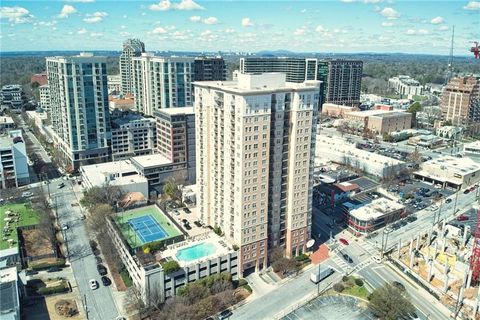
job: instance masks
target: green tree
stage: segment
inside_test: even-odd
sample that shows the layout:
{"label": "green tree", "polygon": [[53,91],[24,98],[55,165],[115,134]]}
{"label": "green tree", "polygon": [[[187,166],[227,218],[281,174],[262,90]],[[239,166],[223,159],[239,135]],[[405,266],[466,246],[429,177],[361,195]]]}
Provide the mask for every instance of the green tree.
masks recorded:
{"label": "green tree", "polygon": [[177,261],[173,260],[172,260],[170,261],[169,261],[161,263],[161,265],[165,273],[166,274],[170,274],[168,273],[174,272],[180,269],[180,267]]}
{"label": "green tree", "polygon": [[386,284],[381,287],[375,289],[369,297],[370,301],[368,307],[376,316],[383,320],[411,319],[410,315],[415,312],[415,308],[411,302],[408,294],[400,290],[391,284]]}

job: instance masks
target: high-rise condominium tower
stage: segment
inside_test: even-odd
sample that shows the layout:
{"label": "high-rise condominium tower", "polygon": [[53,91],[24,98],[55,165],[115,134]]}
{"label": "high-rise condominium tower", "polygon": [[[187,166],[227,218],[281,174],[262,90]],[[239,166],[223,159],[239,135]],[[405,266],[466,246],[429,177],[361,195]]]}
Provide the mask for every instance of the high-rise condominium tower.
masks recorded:
{"label": "high-rise condominium tower", "polygon": [[472,76],[467,77],[459,77],[451,79],[448,84],[444,87],[442,96],[441,105],[444,119],[450,121],[455,125],[459,125],[473,123],[480,123],[480,80]]}
{"label": "high-rise condominium tower", "polygon": [[145,53],[141,56],[132,58],[134,95],[136,109],[146,115],[153,115],[156,110],[168,108],[191,106],[193,101],[192,92],[192,83],[194,75],[194,58],[178,57],[156,57],[151,54]]}
{"label": "high-rise condominium tower", "polygon": [[127,39],[123,44],[123,49],[119,60],[119,64],[121,80],[121,87],[124,94],[133,93],[133,83],[132,62],[132,58],[140,55],[145,52],[145,44],[138,39]]}
{"label": "high-rise condominium tower", "polygon": [[277,247],[283,247],[287,256],[295,256],[305,251],[305,246],[310,234],[313,162],[315,144],[313,124],[317,119],[320,82],[291,83],[285,82],[285,74],[275,73],[261,74],[239,74],[237,81],[221,82],[195,82],[196,151],[198,198],[201,220],[208,225],[220,227],[229,241],[237,245],[240,251],[240,268],[243,272],[266,267],[268,252]]}
{"label": "high-rise condominium tower", "polygon": [[321,103],[331,103],[355,106],[360,104],[360,98],[361,80],[363,68],[363,62],[358,60],[324,60],[313,58],[267,57],[268,58],[249,57],[240,59],[240,73],[280,72],[286,74],[286,81],[300,83],[307,80],[317,80],[322,81],[321,88]]}
{"label": "high-rise condominium tower", "polygon": [[46,57],[48,81],[50,93],[50,112],[53,129],[56,135],[56,142],[63,155],[64,161],[74,169],[81,165],[107,161],[109,157],[109,142],[111,133],[108,104],[106,58],[84,53],[74,57]]}

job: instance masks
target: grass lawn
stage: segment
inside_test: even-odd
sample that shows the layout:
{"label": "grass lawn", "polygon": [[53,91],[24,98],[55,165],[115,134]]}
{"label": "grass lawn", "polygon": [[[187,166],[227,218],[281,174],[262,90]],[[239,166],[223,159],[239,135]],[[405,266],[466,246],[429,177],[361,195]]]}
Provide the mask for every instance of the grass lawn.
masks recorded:
{"label": "grass lawn", "polygon": [[[17,227],[38,224],[38,215],[35,211],[30,208],[29,204],[22,203],[20,204],[8,204],[0,206],[0,228],[2,231],[2,236],[0,240],[0,250],[6,249],[18,246]],[[7,224],[6,218],[10,218],[11,220],[8,224],[10,230],[5,233],[3,232],[4,228]],[[11,211],[14,213],[18,213],[18,215],[6,215],[6,211]],[[9,244],[8,239],[13,239],[15,243],[12,245]],[[18,221],[14,221],[18,216]]]}
{"label": "grass lawn", "polygon": [[115,218],[116,223],[125,238],[129,244],[133,248],[141,247],[144,243],[140,238],[136,232],[129,223],[129,220],[136,218],[150,215],[154,218],[161,228],[167,233],[166,237],[156,240],[162,240],[177,236],[182,234],[175,226],[157,207],[153,206],[149,206],[117,214]]}
{"label": "grass lawn", "polygon": [[356,285],[350,288],[347,288],[342,291],[342,293],[358,297],[366,300],[369,294],[368,290],[363,286],[360,287]]}

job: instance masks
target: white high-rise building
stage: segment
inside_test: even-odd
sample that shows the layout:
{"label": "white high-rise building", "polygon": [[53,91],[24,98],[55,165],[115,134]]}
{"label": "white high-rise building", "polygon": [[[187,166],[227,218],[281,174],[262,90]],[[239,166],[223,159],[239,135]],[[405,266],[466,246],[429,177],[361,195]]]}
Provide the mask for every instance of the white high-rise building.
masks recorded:
{"label": "white high-rise building", "polygon": [[83,53],[77,56],[69,57],[47,57],[47,70],[50,92],[50,112],[53,130],[56,136],[54,140],[63,155],[64,162],[73,169],[77,169],[81,165],[103,162],[109,160],[109,141],[111,137],[111,133],[108,104],[106,57],[96,57],[91,54]]}
{"label": "white high-rise building", "polygon": [[240,272],[244,273],[265,268],[269,251],[278,247],[284,248],[286,256],[291,257],[305,252],[311,228],[313,171],[315,144],[315,125],[317,121],[320,81],[309,81],[301,83],[287,83],[283,73],[245,74],[239,73],[237,81],[221,81],[195,82],[196,166],[197,171],[198,201],[202,223],[221,228],[228,240],[240,248]]}
{"label": "white high-rise building", "polygon": [[119,66],[121,81],[121,88],[124,94],[133,93],[132,66],[132,58],[139,56],[145,51],[145,46],[143,42],[138,39],[127,39],[123,44],[123,49],[119,59]]}
{"label": "white high-rise building", "polygon": [[50,108],[50,92],[48,84],[39,87],[40,101],[40,107],[46,111],[48,112]]}
{"label": "white high-rise building", "polygon": [[140,112],[146,115],[153,115],[156,110],[168,108],[191,106],[193,102],[193,91],[192,84],[194,77],[194,58],[180,57],[155,57],[153,54],[145,53],[138,57],[132,58],[135,107]]}

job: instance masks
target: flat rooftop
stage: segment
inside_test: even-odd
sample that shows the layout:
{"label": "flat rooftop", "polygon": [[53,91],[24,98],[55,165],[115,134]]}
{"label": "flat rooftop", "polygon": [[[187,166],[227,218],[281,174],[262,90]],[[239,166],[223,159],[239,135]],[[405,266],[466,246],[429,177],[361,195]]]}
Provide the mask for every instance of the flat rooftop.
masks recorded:
{"label": "flat rooftop", "polygon": [[449,173],[449,175],[453,175],[457,174],[462,176],[470,174],[475,172],[480,171],[480,163],[468,157],[458,158],[456,157],[447,156],[435,159],[424,162],[421,166],[423,170],[428,170],[429,167],[444,171]]}
{"label": "flat rooftop", "polygon": [[164,108],[157,110],[158,113],[162,113],[170,115],[177,115],[194,114],[194,107],[176,107],[174,108]]}
{"label": "flat rooftop", "polygon": [[130,159],[139,165],[144,168],[156,167],[169,164],[173,164],[172,163],[169,159],[164,156],[160,154],[154,154],[150,155],[145,155],[133,157]]}
{"label": "flat rooftop", "polygon": [[[82,173],[87,176],[92,185],[103,185],[107,181],[106,178],[108,176],[122,174],[137,173],[136,169],[130,161],[131,160],[119,160],[121,161],[116,161],[104,163],[82,166],[81,169]],[[121,178],[120,176],[116,179]],[[129,176],[125,178],[132,177]]]}
{"label": "flat rooftop", "polygon": [[393,117],[396,117],[411,116],[411,114],[406,112],[394,111],[389,111],[391,112],[376,114],[371,116],[383,118]]}
{"label": "flat rooftop", "polygon": [[380,198],[372,201],[358,208],[351,210],[349,214],[359,220],[365,221],[377,219],[389,214],[394,211],[396,211],[404,208],[404,205],[398,203],[394,201],[384,198]]}
{"label": "flat rooftop", "polygon": [[114,118],[111,120],[112,124],[118,126],[116,127],[120,127],[131,122],[145,120],[155,123],[155,119],[153,118],[148,118],[143,116],[139,114],[127,114],[120,117]]}
{"label": "flat rooftop", "polygon": [[347,113],[347,115],[360,116],[368,117],[369,116],[378,116],[384,114],[395,112],[396,111],[388,110],[368,110],[364,111],[355,111]]}

